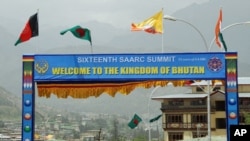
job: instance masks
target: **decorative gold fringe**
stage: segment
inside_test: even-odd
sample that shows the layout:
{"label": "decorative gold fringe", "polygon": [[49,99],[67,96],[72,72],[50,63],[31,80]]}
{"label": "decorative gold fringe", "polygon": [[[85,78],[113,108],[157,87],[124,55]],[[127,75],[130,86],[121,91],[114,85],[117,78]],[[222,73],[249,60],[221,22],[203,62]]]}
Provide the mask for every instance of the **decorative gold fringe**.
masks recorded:
{"label": "decorative gold fringe", "polygon": [[212,80],[212,86],[214,86],[216,82],[217,83],[222,83],[220,84],[224,86],[225,85],[225,81],[221,80]]}
{"label": "decorative gold fringe", "polygon": [[[140,81],[140,82],[114,83],[106,83],[86,84],[37,84],[38,92],[38,96],[43,97],[50,98],[51,94],[55,94],[58,98],[66,98],[69,96],[73,98],[87,98],[91,96],[98,97],[102,94],[105,93],[113,97],[118,93],[120,93],[124,95],[127,95],[132,92],[135,88],[139,88],[139,87],[148,89],[152,87],[160,86],[162,87],[166,86],[169,82],[169,81]],[[183,86],[185,81],[183,80],[181,81],[171,81],[172,82],[174,86]]]}
{"label": "decorative gold fringe", "polygon": [[[180,86],[184,86],[186,81],[184,80],[179,80],[177,81],[144,81],[136,82],[118,83],[120,82],[114,83],[105,83],[85,84],[57,84],[59,83],[51,84],[37,84],[38,92],[38,96],[40,97],[44,97],[48,98],[53,94],[57,96],[59,98],[66,98],[70,96],[70,97],[80,99],[85,99],[89,97],[98,97],[102,94],[105,93],[113,97],[118,93],[120,93],[124,95],[128,95],[129,94],[136,88],[144,88],[148,89],[154,87],[159,86],[163,87],[168,85],[168,83],[172,83],[174,87]],[[212,82],[213,84],[219,80],[213,80]]]}

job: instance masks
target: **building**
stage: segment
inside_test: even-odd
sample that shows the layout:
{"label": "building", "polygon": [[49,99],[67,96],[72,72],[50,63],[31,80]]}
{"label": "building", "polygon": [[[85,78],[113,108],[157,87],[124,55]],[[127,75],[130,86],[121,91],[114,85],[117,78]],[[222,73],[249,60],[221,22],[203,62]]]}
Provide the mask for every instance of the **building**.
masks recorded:
{"label": "building", "polygon": [[[161,102],[162,120],[162,127],[164,131],[164,141],[188,140],[207,136],[207,120],[207,95],[208,97],[207,91],[210,87],[210,99],[211,113],[210,117],[211,121],[211,136],[226,137],[226,129],[225,96],[225,87],[220,83],[215,83],[213,87],[211,84],[208,88],[208,82],[206,81],[199,81],[201,82],[196,82],[190,85],[192,93],[174,94],[168,94],[168,95],[152,97],[152,100],[156,100]],[[241,77],[243,78],[238,78],[238,84],[239,106],[240,115],[239,120],[240,124],[245,124],[246,117],[250,110],[250,78],[246,77]]]}

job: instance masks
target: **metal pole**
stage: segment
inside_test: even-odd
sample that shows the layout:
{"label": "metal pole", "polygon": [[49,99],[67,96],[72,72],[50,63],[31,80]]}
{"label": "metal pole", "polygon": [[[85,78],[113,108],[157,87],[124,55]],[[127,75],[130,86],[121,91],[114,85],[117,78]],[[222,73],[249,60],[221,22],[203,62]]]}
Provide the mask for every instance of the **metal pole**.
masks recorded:
{"label": "metal pole", "polygon": [[197,31],[201,37],[204,43],[206,50],[207,52],[209,50],[208,45],[205,39],[205,38],[199,29],[195,26],[189,22],[185,20],[181,19],[178,19],[174,17],[168,15],[164,15],[164,19],[172,21],[180,21],[187,24]]}
{"label": "metal pole", "polygon": [[182,19],[177,19],[175,20],[180,21],[185,23],[191,26],[192,27],[198,32],[202,39],[206,49],[207,52],[209,48],[208,49],[208,45],[205,39],[205,38],[198,28],[197,28],[192,24]]}
{"label": "metal pole", "polygon": [[[208,126],[208,141],[211,141],[211,117],[210,119],[211,110],[210,95],[210,91],[211,93],[210,88],[211,80],[209,80],[207,86],[208,86],[207,89],[208,89],[207,92],[208,92],[207,101],[208,103],[207,104],[208,108],[207,106],[207,112],[209,116],[207,116],[208,124],[207,122]],[[250,21],[246,21],[248,22],[244,22],[234,23],[229,25],[221,29],[221,32],[227,29],[237,25],[250,24]],[[215,40],[215,36],[212,40],[208,49],[208,52],[210,52],[212,46]]]}
{"label": "metal pole", "polygon": [[[192,24],[182,19],[178,19],[174,17],[168,15],[164,15],[164,19],[170,20],[173,21],[180,21],[185,23],[191,26],[192,27],[198,32],[202,39],[206,48],[206,51],[209,52],[215,40],[215,36],[211,42],[209,48],[208,45],[203,35],[198,28],[197,28]],[[211,141],[211,120],[210,116],[211,112],[210,93],[210,88],[211,80],[208,80],[207,87],[207,120],[208,120],[207,122],[208,126],[207,124],[208,131],[207,129],[208,135],[208,141]],[[221,32],[229,28],[237,25],[250,24],[250,21],[245,22],[235,23],[227,26],[221,30]]]}
{"label": "metal pole", "polygon": [[[240,25],[250,24],[250,21],[245,21],[247,22],[240,22],[231,24],[221,29],[221,32],[227,29],[235,26]],[[209,50],[207,51],[210,51],[215,40],[215,36],[214,36],[210,43]]]}
{"label": "metal pole", "polygon": [[[154,93],[160,86],[156,86],[151,92],[149,96],[148,105],[148,119],[150,119],[150,102],[151,98]],[[148,141],[151,141],[151,124],[149,121],[148,132]]]}
{"label": "metal pole", "polygon": [[208,141],[211,141],[211,116],[210,118],[211,114],[211,110],[210,95],[210,84],[211,80],[209,80],[207,86],[207,90],[208,88],[207,93],[207,126],[208,130],[207,128],[208,136]]}
{"label": "metal pole", "polygon": [[[207,124],[208,140],[209,141],[211,141],[211,126],[210,122],[211,124],[210,113],[211,113],[210,110],[211,112],[210,105],[210,81],[209,79],[207,86],[208,90],[207,91],[207,121],[208,119]],[[197,28],[192,24],[189,22],[182,19],[178,19],[174,17],[172,17],[168,15],[164,15],[164,19],[170,20],[173,21],[180,21],[189,25],[197,31],[201,37],[203,41],[207,52],[209,51],[209,48],[204,36],[203,35],[198,28]]]}

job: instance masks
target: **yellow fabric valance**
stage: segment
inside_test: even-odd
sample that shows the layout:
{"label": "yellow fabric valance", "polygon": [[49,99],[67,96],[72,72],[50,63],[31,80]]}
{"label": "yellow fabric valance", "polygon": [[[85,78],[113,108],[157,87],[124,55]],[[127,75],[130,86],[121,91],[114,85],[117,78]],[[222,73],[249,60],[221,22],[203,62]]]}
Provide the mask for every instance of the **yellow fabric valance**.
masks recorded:
{"label": "yellow fabric valance", "polygon": [[[38,92],[38,96],[43,97],[50,98],[51,94],[55,94],[58,98],[66,98],[69,96],[73,98],[87,98],[91,96],[98,97],[102,94],[105,93],[113,97],[118,93],[122,94],[127,95],[136,88],[145,88],[147,89],[152,87],[161,86],[161,87],[165,86],[170,82],[168,81],[141,81],[137,82],[130,82],[118,83],[120,82],[115,83],[109,82],[111,83],[102,83],[100,82],[92,84],[61,84],[57,83],[41,84],[37,83]],[[172,82],[174,86],[183,86],[185,81],[181,81],[170,81]]]}
{"label": "yellow fabric valance", "polygon": [[[75,84],[73,83],[39,83],[37,84],[38,92],[38,96],[43,97],[49,98],[52,94],[56,95],[59,98],[65,98],[69,97],[76,98],[82,98],[95,97],[99,97],[100,95],[105,93],[113,97],[118,93],[120,93],[124,95],[128,95],[129,94],[136,88],[144,88],[148,89],[154,87],[159,86],[163,87],[168,85],[168,83],[172,83],[175,87],[178,86],[183,86],[187,84],[186,82],[188,82],[186,80],[166,81],[162,81],[156,80],[158,81],[151,81],[121,82],[116,82],[104,83],[100,82],[94,83],[86,83],[88,84],[80,83]],[[212,81],[213,83],[216,81]]]}

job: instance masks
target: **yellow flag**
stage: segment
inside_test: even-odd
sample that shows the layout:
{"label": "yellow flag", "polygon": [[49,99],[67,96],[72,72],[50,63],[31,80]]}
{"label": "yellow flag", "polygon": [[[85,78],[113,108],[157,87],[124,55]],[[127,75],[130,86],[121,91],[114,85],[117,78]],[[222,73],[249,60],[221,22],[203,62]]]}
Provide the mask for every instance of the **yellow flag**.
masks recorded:
{"label": "yellow flag", "polygon": [[143,31],[154,34],[158,33],[162,34],[163,32],[163,12],[161,9],[161,11],[157,13],[151,17],[140,23],[134,24],[136,23],[132,23],[131,27],[131,31]]}

